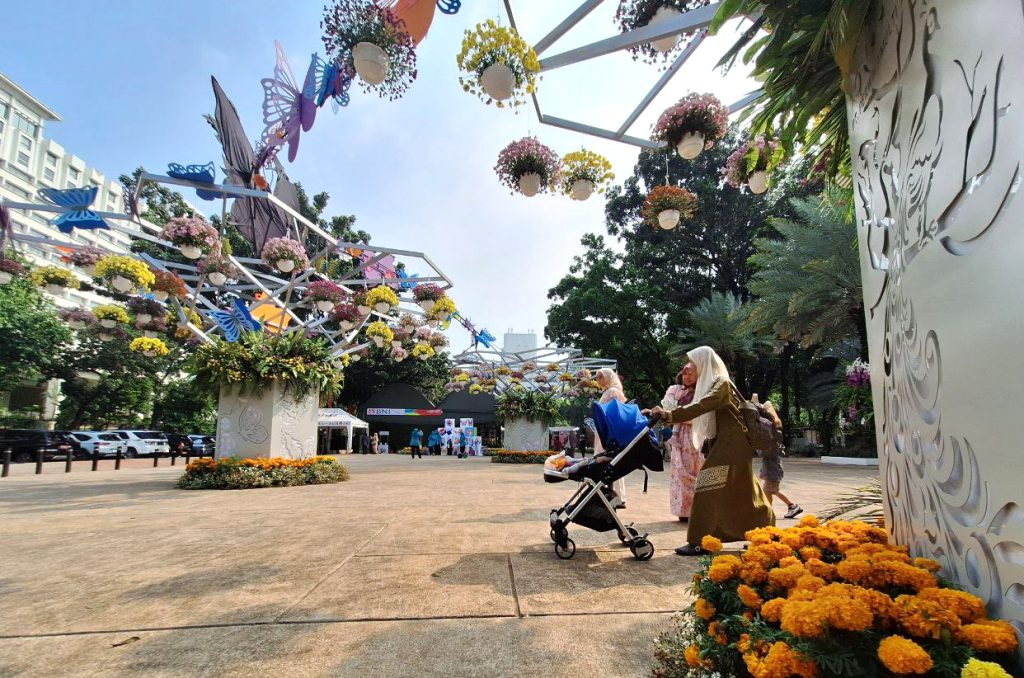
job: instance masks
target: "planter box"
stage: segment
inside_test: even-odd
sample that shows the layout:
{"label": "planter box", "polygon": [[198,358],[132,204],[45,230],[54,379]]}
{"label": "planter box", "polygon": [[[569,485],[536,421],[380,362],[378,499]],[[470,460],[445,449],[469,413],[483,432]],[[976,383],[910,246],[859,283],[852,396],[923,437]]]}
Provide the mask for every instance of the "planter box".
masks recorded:
{"label": "planter box", "polygon": [[516,419],[506,423],[504,427],[503,449],[513,451],[546,451],[549,446],[547,426],[538,421],[531,421],[524,419]]}
{"label": "planter box", "polygon": [[879,458],[838,457],[836,456],[821,456],[821,462],[825,464],[844,465],[870,466],[879,467]]}
{"label": "planter box", "polygon": [[317,446],[319,398],[317,393],[297,403],[291,396],[283,396],[281,387],[276,383],[266,390],[261,397],[239,396],[236,391],[222,389],[219,400],[216,458],[235,456],[243,458],[278,457],[297,459],[316,455]]}

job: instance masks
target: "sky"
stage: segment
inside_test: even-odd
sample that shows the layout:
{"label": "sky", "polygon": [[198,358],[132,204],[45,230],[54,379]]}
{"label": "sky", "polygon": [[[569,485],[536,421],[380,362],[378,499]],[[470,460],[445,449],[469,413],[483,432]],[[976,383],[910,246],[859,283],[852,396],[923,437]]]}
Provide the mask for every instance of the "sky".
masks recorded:
{"label": "sky", "polygon": [[[302,134],[298,156],[285,170],[310,193],[327,191],[331,197],[325,214],[355,214],[357,227],[371,232],[373,244],[427,253],[456,284],[450,293],[463,314],[499,338],[507,331],[535,331],[542,346],[549,290],[566,274],[585,232],[605,233],[603,195],[581,202],[562,196],[513,197],[492,172],[500,149],[516,139],[533,134],[561,155],[583,147],[608,157],[619,182],[631,175],[639,148],[539,124],[531,104],[514,113],[489,106],[460,88],[456,60],[464,30],[489,17],[509,25],[500,0],[465,0],[458,15],[437,14],[429,33],[417,50],[419,77],[401,100],[385,101],[353,85],[350,105],[334,115],[328,106],[321,110],[312,131]],[[46,135],[112,179],[139,166],[162,173],[169,162],[222,164],[220,148],[203,116],[215,107],[209,77],[214,74],[238,109],[250,139],[263,131],[261,78],[271,77],[275,61],[274,40],[281,41],[300,83],[313,51],[323,52],[319,26],[323,4],[220,0],[125,3],[101,0],[84,3],[38,0],[6,7],[4,40],[0,41],[0,70],[65,119],[47,126]],[[542,112],[615,130],[662,74],[658,67],[633,61],[628,53],[621,52],[543,74],[538,90]],[[688,92],[711,92],[730,105],[758,87],[739,67],[726,75],[713,67],[734,39],[736,26],[727,26],[720,36],[706,40],[628,133],[646,139],[659,113]],[[533,45],[578,6],[578,0],[512,0],[520,34]],[[614,0],[607,0],[543,55],[549,56],[617,34]],[[468,346],[471,338],[459,327],[449,331],[454,353]]]}

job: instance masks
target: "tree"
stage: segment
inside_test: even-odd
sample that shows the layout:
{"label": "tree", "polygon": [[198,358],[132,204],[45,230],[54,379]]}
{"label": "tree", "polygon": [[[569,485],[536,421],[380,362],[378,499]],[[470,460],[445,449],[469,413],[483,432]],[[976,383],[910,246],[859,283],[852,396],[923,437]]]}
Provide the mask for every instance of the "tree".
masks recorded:
{"label": "tree", "polygon": [[40,378],[47,367],[56,361],[71,340],[71,333],[67,326],[55,316],[56,310],[52,303],[34,286],[24,278],[17,278],[0,287],[0,391],[9,391]]}
{"label": "tree", "polygon": [[352,362],[345,370],[345,381],[341,392],[335,400],[343,408],[357,409],[376,392],[388,384],[397,383],[406,383],[416,388],[433,402],[438,403],[445,395],[444,385],[449,379],[449,371],[451,363],[447,354],[440,352],[426,361],[410,358],[398,363],[385,354],[391,349],[373,349],[358,362]]}
{"label": "tree", "polygon": [[178,379],[167,384],[158,395],[154,405],[151,426],[155,429],[185,433],[191,433],[212,435],[216,432],[217,401],[208,391],[195,388],[190,379]]}

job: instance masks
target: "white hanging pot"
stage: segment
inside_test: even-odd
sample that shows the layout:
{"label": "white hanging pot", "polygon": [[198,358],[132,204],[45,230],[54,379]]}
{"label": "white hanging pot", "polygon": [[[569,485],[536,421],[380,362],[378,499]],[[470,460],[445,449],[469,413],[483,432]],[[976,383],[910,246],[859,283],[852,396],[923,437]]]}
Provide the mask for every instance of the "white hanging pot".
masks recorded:
{"label": "white hanging pot", "polygon": [[352,49],[352,54],[355,70],[363,81],[372,86],[381,84],[386,79],[390,66],[389,57],[383,49],[375,44],[368,42],[359,42]]}
{"label": "white hanging pot", "polygon": [[404,359],[404,357],[399,356],[395,356],[397,357],[394,357],[395,362],[402,362]]}
{"label": "white hanging pot", "polygon": [[348,321],[343,320],[338,322],[342,330],[346,332],[351,331],[355,326],[354,322]]}
{"label": "white hanging pot", "polygon": [[117,275],[112,279],[111,284],[117,292],[127,292],[134,287],[134,283],[129,279],[121,275]]}
{"label": "white hanging pot", "polygon": [[585,179],[581,179],[574,182],[571,187],[571,192],[574,199],[584,201],[590,197],[594,190],[594,182]]}
{"label": "white hanging pot", "polygon": [[109,333],[99,332],[98,337],[101,341],[106,342],[112,341],[114,337],[112,334]]}
{"label": "white hanging pot", "polygon": [[292,271],[295,267],[295,262],[290,259],[281,259],[276,262],[276,268],[283,273],[287,273]]}
{"label": "white hanging pot", "polygon": [[110,329],[115,327],[117,323],[114,319],[100,319],[99,324],[104,328]]}
{"label": "white hanging pot", "polygon": [[144,332],[144,336],[147,338],[155,339],[158,335],[157,331],[147,330],[145,331]]}
{"label": "white hanging pot", "polygon": [[350,360],[352,362],[357,362],[361,360],[361,356],[358,354],[352,354]]}
{"label": "white hanging pot", "polygon": [[679,210],[671,209],[661,211],[658,215],[659,225],[662,229],[669,230],[675,228],[680,219],[680,214]]}
{"label": "white hanging pot", "polygon": [[86,323],[80,320],[69,320],[68,323],[69,327],[74,330],[81,330],[86,327]]}
{"label": "white hanging pot", "polygon": [[0,284],[6,284],[10,282],[13,278],[13,274],[5,271],[0,271]]}
{"label": "white hanging pot", "polygon": [[81,266],[82,271],[89,277],[91,278],[95,277],[96,270],[96,266],[94,265],[85,265]]}
{"label": "white hanging pot", "polygon": [[181,245],[179,248],[183,256],[192,260],[198,259],[202,255],[202,251],[200,247],[192,245]]}
{"label": "white hanging pot", "polygon": [[154,290],[153,292],[154,298],[158,301],[162,303],[166,301],[169,297],[169,293],[163,290]]}
{"label": "white hanging pot", "polygon": [[431,319],[427,321],[428,326],[433,329],[437,327],[439,323],[439,321],[435,319]]}
{"label": "white hanging pot", "polygon": [[678,154],[685,159],[694,159],[703,151],[705,144],[705,139],[703,133],[699,132],[692,132],[684,134],[676,147]]}
{"label": "white hanging pot", "polygon": [[392,309],[391,305],[385,302],[381,302],[374,305],[377,312],[382,314],[387,313]]}
{"label": "white hanging pot", "polygon": [[401,348],[402,344],[402,340],[392,340],[390,343],[393,348]]}
{"label": "white hanging pot", "polygon": [[539,193],[541,186],[541,176],[537,173],[531,172],[519,176],[519,182],[520,192],[525,196],[532,197]]}
{"label": "white hanging pot", "polygon": [[147,313],[141,313],[137,315],[137,322],[144,324],[149,323],[152,319],[152,315]]}
{"label": "white hanging pot", "polygon": [[[657,53],[668,53],[674,49],[679,39],[679,35],[673,35],[653,41],[649,44]],[[680,15],[681,13],[677,8],[664,5],[657,10],[652,18],[647,25],[651,26]]]}
{"label": "white hanging pot", "polygon": [[146,350],[142,353],[147,357],[155,357],[158,353],[154,350]]}
{"label": "white hanging pot", "polygon": [[364,316],[368,316],[372,310],[369,306],[363,305],[357,305],[357,309],[360,314]]}
{"label": "white hanging pot", "polygon": [[374,335],[376,336],[371,337],[373,341],[378,347],[382,347],[383,345],[384,340],[382,336]]}
{"label": "white hanging pot", "polygon": [[333,309],[335,305],[333,301],[327,300],[316,300],[316,306],[318,310],[324,313],[328,313]]}
{"label": "white hanging pot", "polygon": [[45,288],[48,293],[55,296],[58,296],[62,294],[64,287],[58,284],[51,283],[47,284]]}
{"label": "white hanging pot", "polygon": [[419,302],[418,303],[421,308],[425,311],[429,312],[433,308],[436,303],[437,302],[433,300],[426,299]]}
{"label": "white hanging pot", "polygon": [[766,171],[756,171],[748,178],[748,186],[753,194],[762,194],[768,190],[768,176]]}
{"label": "white hanging pot", "polygon": [[211,284],[215,286],[220,286],[226,283],[227,277],[224,273],[215,271],[208,274],[208,278]]}
{"label": "white hanging pot", "polygon": [[493,99],[499,101],[503,101],[511,98],[514,92],[516,83],[515,75],[507,65],[499,62],[488,66],[482,73],[480,77],[480,83],[485,93]]}
{"label": "white hanging pot", "polygon": [[402,326],[403,328],[408,334],[412,335],[416,329],[415,325],[414,325],[407,324]]}
{"label": "white hanging pot", "polygon": [[430,357],[428,354],[423,354],[419,355],[420,360],[425,361]]}

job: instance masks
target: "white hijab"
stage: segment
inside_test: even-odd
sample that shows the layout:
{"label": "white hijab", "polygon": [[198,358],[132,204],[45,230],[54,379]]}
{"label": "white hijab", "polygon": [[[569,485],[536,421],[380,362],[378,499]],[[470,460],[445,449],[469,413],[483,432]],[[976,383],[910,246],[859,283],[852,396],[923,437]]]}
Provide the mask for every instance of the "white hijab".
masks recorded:
{"label": "white hijab", "polygon": [[[731,381],[726,365],[714,350],[706,345],[688,351],[687,356],[696,367],[698,375],[692,402],[695,403],[708,395],[715,380],[720,379]],[[710,412],[699,416],[691,421],[693,443],[696,450],[700,451],[705,441],[715,438],[717,433],[715,412]]]}
{"label": "white hijab", "polygon": [[602,368],[597,371],[595,376],[600,377],[606,386],[601,397],[600,402],[607,402],[613,399],[625,402],[624,390],[620,379],[616,372],[610,368]]}

